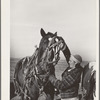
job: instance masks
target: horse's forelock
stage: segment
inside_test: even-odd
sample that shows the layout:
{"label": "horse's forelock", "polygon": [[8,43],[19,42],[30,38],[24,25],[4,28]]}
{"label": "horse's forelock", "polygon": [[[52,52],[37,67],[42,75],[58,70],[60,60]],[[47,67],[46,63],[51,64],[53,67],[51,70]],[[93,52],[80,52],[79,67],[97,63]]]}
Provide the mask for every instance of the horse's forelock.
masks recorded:
{"label": "horse's forelock", "polygon": [[[39,45],[39,54],[42,50],[42,53],[45,51],[48,46],[48,45],[50,41],[50,39],[51,39],[56,35],[50,32],[49,32],[43,37],[42,38]],[[41,55],[42,55],[42,54],[41,53]]]}

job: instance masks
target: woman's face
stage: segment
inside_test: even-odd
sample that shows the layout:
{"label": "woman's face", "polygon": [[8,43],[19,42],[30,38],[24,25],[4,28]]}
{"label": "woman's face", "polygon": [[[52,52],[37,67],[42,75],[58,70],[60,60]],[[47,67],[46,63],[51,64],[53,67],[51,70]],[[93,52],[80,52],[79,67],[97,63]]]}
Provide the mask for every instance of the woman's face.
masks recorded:
{"label": "woman's face", "polygon": [[74,68],[76,64],[74,60],[73,60],[71,56],[69,62],[71,68]]}

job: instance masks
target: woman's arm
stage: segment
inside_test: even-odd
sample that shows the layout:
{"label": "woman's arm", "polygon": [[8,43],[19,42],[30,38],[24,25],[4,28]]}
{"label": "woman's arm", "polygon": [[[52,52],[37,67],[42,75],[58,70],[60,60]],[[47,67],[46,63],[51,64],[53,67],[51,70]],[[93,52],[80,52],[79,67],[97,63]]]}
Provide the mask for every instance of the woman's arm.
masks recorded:
{"label": "woman's arm", "polygon": [[58,80],[54,75],[51,75],[49,78],[49,80],[53,85],[54,86],[58,89],[61,90],[66,89],[70,87],[79,81],[80,81],[81,72],[74,72],[74,71],[69,74],[70,75],[64,76],[65,77],[61,80],[63,81]]}

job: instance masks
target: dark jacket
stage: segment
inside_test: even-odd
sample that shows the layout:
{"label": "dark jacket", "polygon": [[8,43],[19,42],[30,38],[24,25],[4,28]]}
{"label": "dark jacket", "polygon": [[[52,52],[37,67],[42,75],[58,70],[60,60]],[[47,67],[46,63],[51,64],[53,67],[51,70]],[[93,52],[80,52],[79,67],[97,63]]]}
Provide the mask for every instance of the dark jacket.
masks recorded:
{"label": "dark jacket", "polygon": [[59,90],[61,91],[61,97],[62,99],[67,98],[77,97],[78,93],[79,85],[81,77],[81,73],[83,69],[79,64],[77,67],[71,70],[68,68],[63,72],[62,76],[62,80],[61,81],[56,78],[55,76],[51,75],[49,78],[49,79],[54,86]]}

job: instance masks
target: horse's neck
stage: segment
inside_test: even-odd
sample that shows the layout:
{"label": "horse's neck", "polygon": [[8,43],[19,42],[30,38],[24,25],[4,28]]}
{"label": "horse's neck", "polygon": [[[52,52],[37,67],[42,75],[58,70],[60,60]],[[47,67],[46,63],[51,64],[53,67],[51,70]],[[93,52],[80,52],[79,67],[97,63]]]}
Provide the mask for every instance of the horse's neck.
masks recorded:
{"label": "horse's neck", "polygon": [[65,45],[62,51],[65,57],[67,62],[69,62],[69,59],[71,54],[69,49],[67,45],[65,43]]}
{"label": "horse's neck", "polygon": [[[50,67],[52,64],[50,64],[48,65],[48,62],[53,60],[52,56],[53,58],[54,56],[52,54],[52,48],[49,52],[48,47],[44,52],[43,54],[39,59],[40,62],[38,62],[38,66],[37,66],[40,74],[42,72],[40,71],[47,72],[48,70],[48,66]],[[52,67],[51,66],[51,68],[52,68]],[[50,70],[50,69],[49,68],[49,70]]]}

